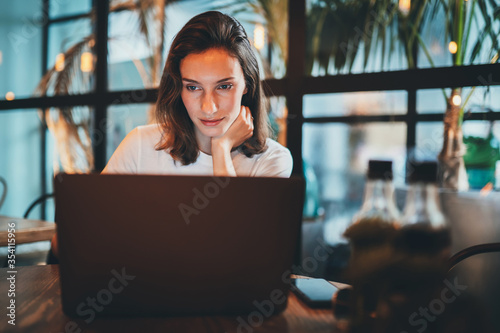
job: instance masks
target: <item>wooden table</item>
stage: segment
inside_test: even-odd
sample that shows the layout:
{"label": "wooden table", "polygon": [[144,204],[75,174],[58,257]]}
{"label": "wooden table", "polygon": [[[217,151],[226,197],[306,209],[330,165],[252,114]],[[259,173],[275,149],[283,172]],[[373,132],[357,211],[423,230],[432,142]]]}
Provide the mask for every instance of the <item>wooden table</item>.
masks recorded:
{"label": "wooden table", "polygon": [[105,318],[97,319],[88,325],[82,320],[67,317],[62,311],[58,264],[46,266],[35,266],[17,267],[15,275],[15,303],[16,307],[15,320],[16,326],[8,324],[7,308],[9,300],[7,296],[9,285],[7,278],[11,275],[8,269],[0,269],[0,307],[2,312],[0,316],[0,332],[34,332],[38,333],[47,332],[75,332],[204,332],[235,332],[239,333],[274,332],[335,332],[336,321],[331,310],[312,310],[290,293],[287,309],[282,313],[265,320],[262,324],[247,328],[243,327],[236,317],[229,316],[203,317],[141,318]]}
{"label": "wooden table", "polygon": [[8,246],[8,234],[9,224],[13,222],[15,223],[15,245],[40,241],[51,240],[56,230],[56,225],[47,221],[16,218],[4,216],[0,216],[0,246]]}

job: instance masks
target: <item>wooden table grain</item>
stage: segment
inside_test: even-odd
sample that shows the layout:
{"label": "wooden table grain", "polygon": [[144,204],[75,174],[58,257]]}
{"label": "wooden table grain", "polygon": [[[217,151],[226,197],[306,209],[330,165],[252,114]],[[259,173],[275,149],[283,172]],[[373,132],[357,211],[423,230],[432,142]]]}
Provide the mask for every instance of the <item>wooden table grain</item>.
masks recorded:
{"label": "wooden table grain", "polygon": [[35,220],[2,216],[0,216],[0,246],[8,246],[8,234],[9,224],[15,223],[15,243],[16,245],[33,242],[51,240],[55,232],[56,228],[55,223],[39,220]]}
{"label": "wooden table grain", "polygon": [[[187,332],[233,332],[242,333],[275,332],[315,332],[320,333],[335,332],[335,319],[332,310],[314,310],[309,308],[299,300],[291,292],[286,310],[282,313],[265,320],[260,324],[258,320],[254,321],[255,325],[248,325],[248,318],[233,316],[222,316],[155,318],[98,318],[89,324],[81,320],[68,317],[63,313],[61,303],[61,292],[59,282],[59,265],[48,265],[46,266],[30,266],[17,268],[15,273],[10,274],[8,268],[0,269],[0,307],[3,312],[0,317],[0,332],[34,332],[38,333],[47,332],[59,333],[64,332]],[[15,309],[15,326],[9,325],[8,308],[10,299],[7,294],[12,286],[8,278],[15,275]],[[241,324],[246,321],[247,325]]]}

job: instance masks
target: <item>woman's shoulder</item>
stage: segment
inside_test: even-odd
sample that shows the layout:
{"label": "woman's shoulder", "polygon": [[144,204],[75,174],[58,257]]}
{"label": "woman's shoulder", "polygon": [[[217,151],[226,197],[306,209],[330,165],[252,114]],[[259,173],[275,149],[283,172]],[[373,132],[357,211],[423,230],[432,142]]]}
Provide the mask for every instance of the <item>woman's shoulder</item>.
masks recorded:
{"label": "woman's shoulder", "polygon": [[142,125],[135,128],[131,133],[131,134],[135,132],[136,133],[132,135],[137,135],[141,137],[142,138],[154,138],[161,137],[163,131],[162,127],[158,124],[154,124]]}
{"label": "woman's shoulder", "polygon": [[126,152],[130,152],[134,154],[141,152],[141,153],[154,152],[155,148],[162,138],[162,128],[157,124],[151,124],[149,125],[143,125],[136,127],[126,135],[126,136],[120,144],[117,150]]}
{"label": "woman's shoulder", "polygon": [[280,154],[291,155],[289,150],[278,142],[270,138],[266,138],[266,149],[264,153],[262,154]]}
{"label": "woman's shoulder", "polygon": [[266,150],[250,159],[249,160],[253,161],[249,173],[250,176],[272,177],[289,177],[291,173],[293,165],[293,160],[290,151],[284,146],[272,139],[268,138],[266,141]]}
{"label": "woman's shoulder", "polygon": [[128,133],[124,141],[132,144],[138,146],[155,146],[162,138],[163,129],[160,125],[156,124],[151,124],[147,125],[142,125],[135,128]]}

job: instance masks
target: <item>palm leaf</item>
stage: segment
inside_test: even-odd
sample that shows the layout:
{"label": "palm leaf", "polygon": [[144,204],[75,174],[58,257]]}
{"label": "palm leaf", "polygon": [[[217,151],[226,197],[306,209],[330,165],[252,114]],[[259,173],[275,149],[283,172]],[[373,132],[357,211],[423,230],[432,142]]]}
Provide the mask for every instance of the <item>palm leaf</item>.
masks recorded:
{"label": "palm leaf", "polygon": [[476,21],[476,17],[475,12],[476,4],[477,0],[473,0],[471,6],[471,11],[468,20],[467,28],[465,29],[465,33],[462,45],[464,50],[467,50],[468,46],[469,38],[471,30],[472,23],[475,21]]}

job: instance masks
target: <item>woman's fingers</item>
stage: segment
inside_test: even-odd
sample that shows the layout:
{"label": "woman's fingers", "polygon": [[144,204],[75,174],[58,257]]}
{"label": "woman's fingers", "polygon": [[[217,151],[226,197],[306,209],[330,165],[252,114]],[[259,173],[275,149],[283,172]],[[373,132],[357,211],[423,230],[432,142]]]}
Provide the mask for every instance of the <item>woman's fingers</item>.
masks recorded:
{"label": "woman's fingers", "polygon": [[[253,117],[249,108],[245,106],[241,106],[240,112],[238,116],[229,128],[221,137],[215,138],[218,141],[223,140],[228,142],[230,147],[234,148],[239,146],[247,140],[253,136],[254,125],[253,122]],[[213,137],[212,143],[214,139]]]}
{"label": "woman's fingers", "polygon": [[235,127],[230,129],[235,131],[236,140],[234,142],[234,147],[238,146],[242,144],[249,138],[253,135],[253,120],[250,109],[245,106],[241,106],[241,110],[238,118],[235,122],[231,127]]}
{"label": "woman's fingers", "polygon": [[247,122],[248,126],[249,124],[248,131],[248,135],[246,138],[246,139],[250,138],[253,134],[254,124],[254,119],[251,113],[251,112],[250,108],[245,106],[245,107],[247,114],[247,118],[246,116]]}

